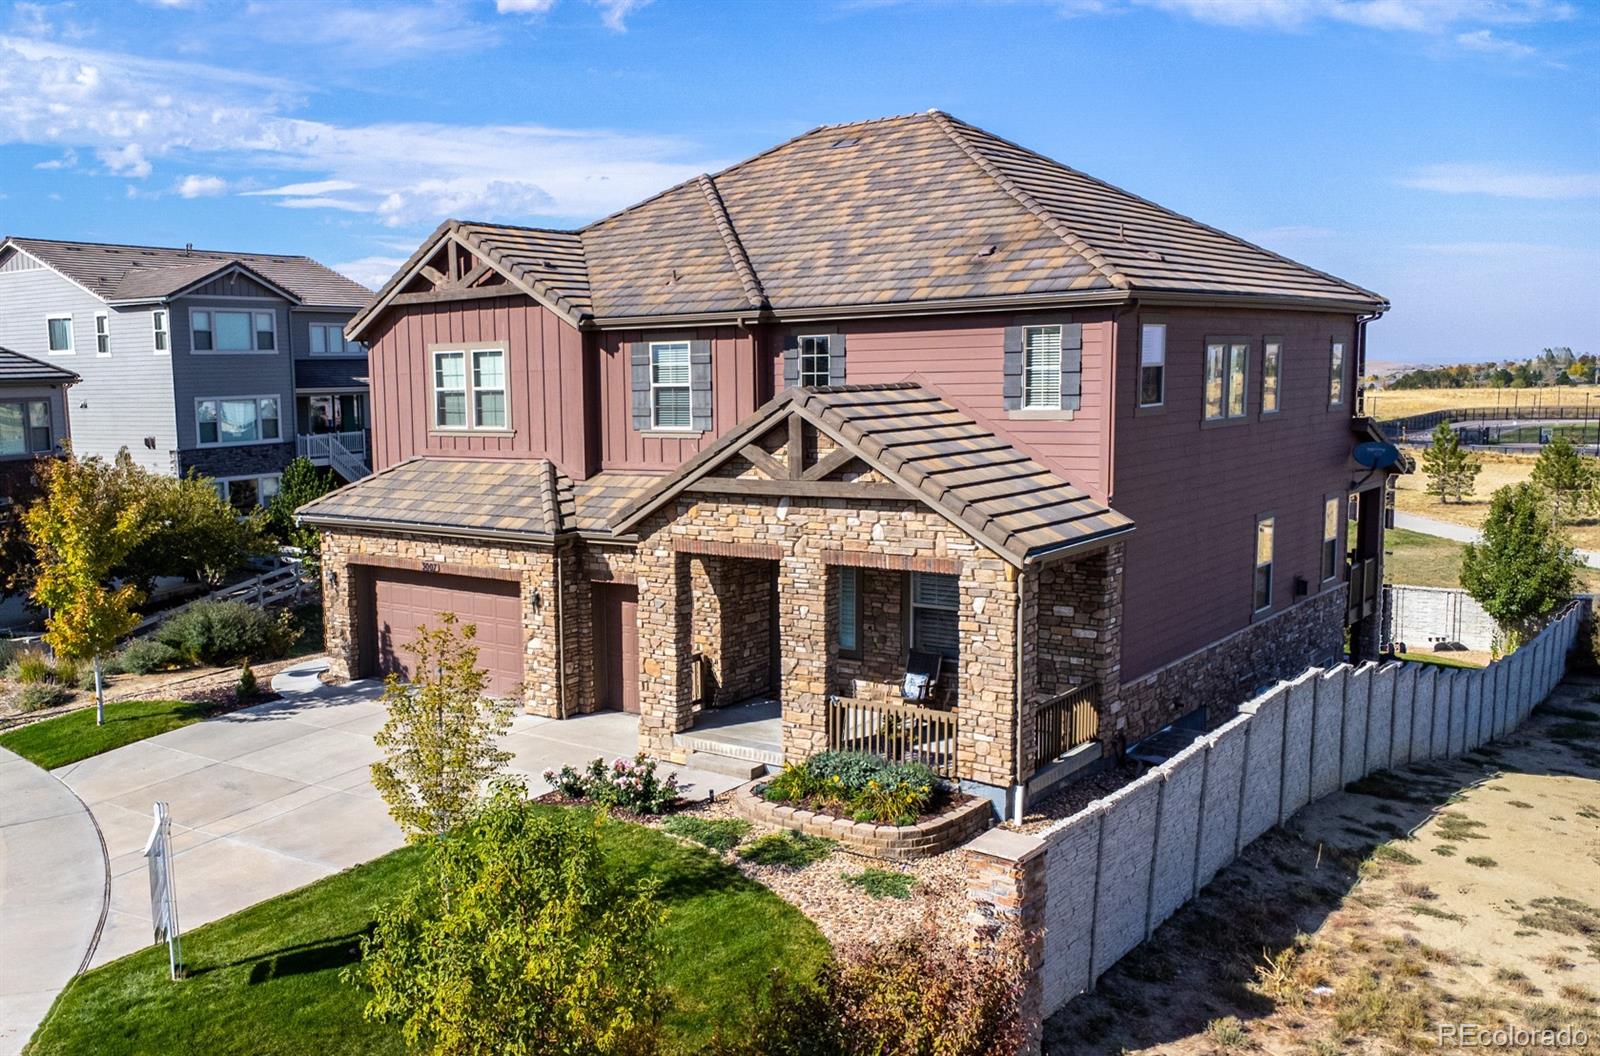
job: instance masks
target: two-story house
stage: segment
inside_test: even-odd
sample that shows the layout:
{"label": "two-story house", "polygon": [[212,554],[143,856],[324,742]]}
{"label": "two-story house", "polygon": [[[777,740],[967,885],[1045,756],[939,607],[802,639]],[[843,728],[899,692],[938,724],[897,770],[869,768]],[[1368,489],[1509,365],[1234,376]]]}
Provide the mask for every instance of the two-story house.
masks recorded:
{"label": "two-story house", "polygon": [[241,508],[264,502],[275,494],[280,471],[299,452],[353,480],[366,474],[368,424],[365,347],[345,340],[343,326],[372,295],[367,289],[307,257],[73,242],[11,237],[0,243],[0,345],[70,370],[81,378],[72,391],[73,445],[78,455],[112,457],[125,447],[139,464],[157,472],[206,475]]}
{"label": "two-story house", "polygon": [[[56,456],[69,436],[67,389],[79,379],[72,371],[0,347],[0,527],[12,527],[24,504],[39,490],[39,460]],[[29,622],[33,618],[23,597],[6,595],[0,587],[0,628]]]}
{"label": "two-story house", "polygon": [[[545,716],[618,708],[639,713],[641,745],[676,757],[707,750],[771,762],[834,746],[924,759],[1009,811],[1089,754],[1142,737],[1189,713],[1221,718],[1261,684],[1344,655],[1347,627],[1359,657],[1374,650],[1383,479],[1352,462],[1352,445],[1371,436],[1356,402],[1366,324],[1388,307],[1381,296],[1184,217],[939,112],[816,129],[715,175],[703,175],[574,232],[448,221],[427,240],[346,331],[371,348],[375,475],[302,509],[323,534],[327,637],[337,671],[357,676],[405,669],[407,642],[445,610],[473,623],[492,685]],[[735,714],[712,709],[763,696],[779,701],[782,741],[755,750],[701,733]],[[1361,493],[1358,537],[1346,537],[1346,499]]]}

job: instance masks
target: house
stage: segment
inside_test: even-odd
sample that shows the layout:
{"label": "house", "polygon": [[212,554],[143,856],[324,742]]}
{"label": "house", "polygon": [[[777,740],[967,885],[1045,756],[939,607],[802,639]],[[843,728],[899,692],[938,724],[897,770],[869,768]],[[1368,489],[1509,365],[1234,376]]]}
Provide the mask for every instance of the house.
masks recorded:
{"label": "house", "polygon": [[[1373,435],[1357,401],[1366,324],[1388,307],[1381,296],[1179,215],[939,112],[819,128],[714,175],[703,175],[574,232],[445,222],[346,329],[371,349],[375,475],[302,508],[323,534],[327,635],[336,671],[355,676],[402,670],[415,629],[448,609],[474,624],[491,684],[544,716],[613,708],[639,712],[641,747],[675,757],[708,752],[769,763],[839,746],[924,758],[1007,811],[1087,759],[1192,715],[1218,722],[1260,685],[1342,655],[1348,627],[1357,658],[1375,654],[1384,477],[1352,462],[1352,445]],[[781,735],[734,737],[742,712],[719,708],[762,697],[778,701]],[[908,668],[935,677],[927,698],[903,699]],[[1346,500],[1358,494],[1357,530],[1347,531]]]}
{"label": "house", "polygon": [[[15,521],[24,502],[39,491],[38,461],[59,453],[70,433],[66,389],[79,379],[73,371],[0,347],[0,535],[7,535],[18,526]],[[0,627],[11,627],[32,620],[23,597],[7,596],[0,582]]]}
{"label": "house", "polygon": [[81,379],[73,390],[73,444],[78,455],[112,457],[124,448],[146,469],[173,474],[198,473],[215,479],[221,491],[242,507],[263,503],[275,493],[280,472],[299,452],[353,480],[365,474],[368,422],[365,348],[345,340],[342,327],[372,295],[365,288],[307,257],[104,244],[10,237],[0,243],[0,345],[74,371]]}

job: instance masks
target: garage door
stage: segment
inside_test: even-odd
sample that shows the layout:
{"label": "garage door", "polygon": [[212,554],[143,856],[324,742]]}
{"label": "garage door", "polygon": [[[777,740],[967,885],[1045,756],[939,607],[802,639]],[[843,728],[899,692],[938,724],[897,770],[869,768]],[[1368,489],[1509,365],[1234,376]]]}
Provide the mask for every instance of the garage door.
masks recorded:
{"label": "garage door", "polygon": [[475,624],[479,666],[489,674],[489,693],[499,696],[513,694],[523,677],[523,639],[518,582],[386,569],[372,569],[364,655],[371,658],[366,675],[384,675],[393,672],[409,677],[414,655],[408,650],[421,626],[438,626],[440,612],[454,612],[462,625]]}

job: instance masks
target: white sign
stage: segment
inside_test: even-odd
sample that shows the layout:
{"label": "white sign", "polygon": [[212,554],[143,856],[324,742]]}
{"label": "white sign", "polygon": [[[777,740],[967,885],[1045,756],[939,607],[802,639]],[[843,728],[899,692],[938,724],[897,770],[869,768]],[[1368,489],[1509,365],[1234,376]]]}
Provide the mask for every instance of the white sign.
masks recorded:
{"label": "white sign", "polygon": [[171,823],[166,802],[157,802],[154,806],[154,823],[143,852],[147,860],[151,895],[151,910],[155,942],[168,944],[170,977],[177,980],[182,967],[181,943],[172,865],[171,836]]}

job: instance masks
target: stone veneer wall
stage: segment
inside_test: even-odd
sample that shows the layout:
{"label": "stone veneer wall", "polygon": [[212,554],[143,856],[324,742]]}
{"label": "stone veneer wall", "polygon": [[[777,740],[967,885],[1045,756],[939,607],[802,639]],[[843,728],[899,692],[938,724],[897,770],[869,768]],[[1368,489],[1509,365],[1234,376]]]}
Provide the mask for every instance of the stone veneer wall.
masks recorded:
{"label": "stone veneer wall", "polygon": [[689,586],[694,595],[692,649],[710,658],[713,674],[713,694],[708,706],[721,707],[771,692],[775,684],[771,667],[773,596],[776,562],[721,556],[693,556],[688,559]]}
{"label": "stone veneer wall", "polygon": [[1293,676],[1310,665],[1336,664],[1343,654],[1346,584],[1340,583],[1174,662],[1134,682],[1122,684],[1119,701],[1102,708],[1102,738],[1110,744],[1114,739],[1123,745],[1142,738],[1198,708],[1204,708],[1211,727],[1227,719],[1263,685]]}
{"label": "stone veneer wall", "polygon": [[1033,691],[1044,698],[1078,685],[1098,682],[1102,688],[1102,705],[1114,700],[1120,682],[1123,546],[1119,543],[1095,553],[1046,565],[1038,575],[1037,588],[1028,591],[1025,598],[1025,619],[1030,611],[1036,631],[1032,644],[1034,681]]}
{"label": "stone veneer wall", "polygon": [[654,752],[673,753],[672,735],[692,723],[688,673],[692,611],[690,556],[695,551],[777,560],[784,751],[788,758],[802,758],[826,747],[826,695],[836,679],[828,613],[828,564],[849,563],[870,567],[960,573],[961,701],[957,746],[959,777],[997,787],[1016,782],[1013,666],[1017,590],[1007,565],[917,502],[838,500],[823,503],[729,495],[679,498],[640,525],[638,551],[641,745]]}

